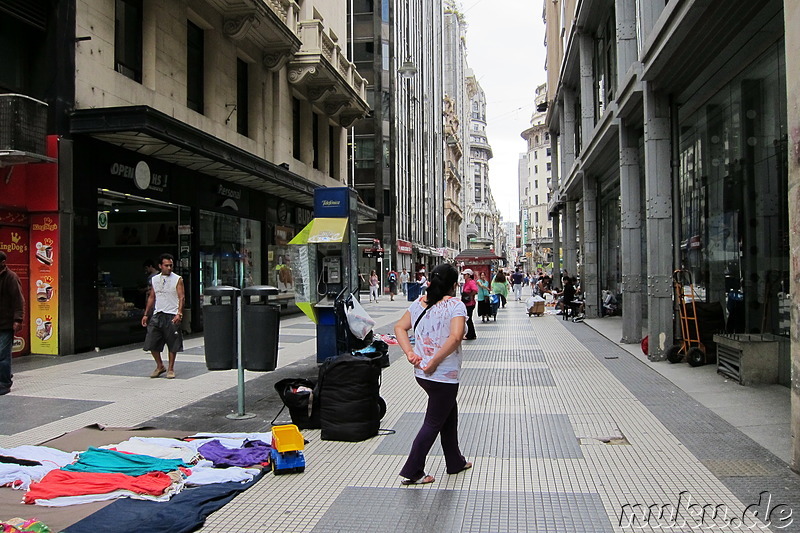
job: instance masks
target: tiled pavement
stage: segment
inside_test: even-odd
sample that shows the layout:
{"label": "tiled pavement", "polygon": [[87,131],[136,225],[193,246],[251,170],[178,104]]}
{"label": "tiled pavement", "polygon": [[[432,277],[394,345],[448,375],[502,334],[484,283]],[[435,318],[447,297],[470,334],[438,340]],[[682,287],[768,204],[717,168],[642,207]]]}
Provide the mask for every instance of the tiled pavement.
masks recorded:
{"label": "tiled pavement", "polygon": [[[424,413],[425,398],[397,347],[391,351],[393,364],[384,371],[381,392],[389,407],[381,427],[396,431],[358,443],[320,441],[318,431],[305,431],[307,469],[303,475],[269,476],[209,518],[203,531],[261,532],[266,531],[480,531],[593,532],[626,531],[626,520],[652,505],[667,506],[664,516],[653,515],[634,529],[648,531],[763,530],[732,525],[708,516],[692,530],[692,514],[706,504],[728,508],[727,520],[741,517],[745,508],[760,501],[771,513],[773,531],[800,531],[800,524],[779,522],[780,514],[800,509],[800,478],[777,458],[627,352],[583,324],[572,324],[550,316],[528,318],[521,305],[511,301],[494,323],[477,324],[479,339],[465,344],[464,380],[459,393],[460,439],[464,453],[476,467],[455,477],[446,475],[438,443],[428,459],[428,469],[438,480],[426,486],[400,487],[397,474]],[[187,353],[179,355],[178,380],[147,379],[152,362],[139,348],[60,358],[57,363],[37,357],[15,362],[15,392],[0,399],[0,446],[34,443],[94,422],[115,426],[142,425],[197,431],[265,431],[280,404],[271,384],[285,376],[315,375],[313,331],[302,316],[281,321],[280,370],[265,374],[247,373],[246,409],[258,415],[252,420],[232,421],[223,416],[236,409],[236,372],[205,372],[201,337],[187,341]],[[365,306],[378,321],[378,332],[388,332],[408,302],[382,302]],[[686,525],[670,522],[670,506],[682,501]],[[760,494],[766,490],[772,498],[769,504]]]}

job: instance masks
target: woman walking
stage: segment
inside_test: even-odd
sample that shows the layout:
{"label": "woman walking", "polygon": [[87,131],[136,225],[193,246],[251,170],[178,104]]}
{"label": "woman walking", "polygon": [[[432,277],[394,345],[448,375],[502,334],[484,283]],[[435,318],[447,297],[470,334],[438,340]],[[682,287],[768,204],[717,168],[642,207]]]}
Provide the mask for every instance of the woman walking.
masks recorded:
{"label": "woman walking", "polygon": [[467,330],[465,340],[472,340],[476,339],[476,334],[473,319],[473,314],[476,304],[475,298],[478,292],[478,286],[474,279],[474,272],[470,269],[465,269],[462,274],[465,282],[461,290],[461,300],[465,305],[467,312],[467,317],[466,326]]}
{"label": "woman walking", "polygon": [[370,290],[370,302],[372,302],[374,297],[375,304],[378,302],[379,288],[379,279],[375,270],[372,270],[370,276],[369,280]]}
{"label": "woman walking", "polygon": [[478,288],[478,293],[476,298],[477,302],[477,311],[483,322],[488,322],[491,314],[489,283],[484,272],[480,272],[477,282]]}
{"label": "woman walking", "polygon": [[493,294],[498,294],[501,300],[502,306],[504,309],[507,302],[507,298],[509,291],[509,286],[508,281],[503,270],[498,270],[498,271],[491,283],[491,287]]}
{"label": "woman walking", "polygon": [[[458,271],[451,264],[443,264],[433,270],[427,294],[414,301],[395,326],[394,330],[397,340],[408,360],[414,367],[417,382],[429,397],[424,422],[414,441],[408,458],[400,473],[404,485],[433,483],[434,476],[426,474],[424,468],[427,455],[436,439],[440,435],[448,474],[457,474],[472,467],[472,463],[466,461],[459,448],[457,426],[458,422],[456,397],[458,390],[462,358],[461,343],[464,334],[467,311],[463,303],[454,297],[458,281]],[[408,333],[412,328],[415,332],[416,343],[411,345]]]}

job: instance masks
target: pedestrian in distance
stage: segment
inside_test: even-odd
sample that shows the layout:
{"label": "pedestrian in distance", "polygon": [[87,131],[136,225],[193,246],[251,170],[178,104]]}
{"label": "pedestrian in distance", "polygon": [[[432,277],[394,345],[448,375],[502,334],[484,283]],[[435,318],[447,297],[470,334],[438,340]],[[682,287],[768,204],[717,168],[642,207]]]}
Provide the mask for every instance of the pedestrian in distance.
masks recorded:
{"label": "pedestrian in distance", "polygon": [[373,302],[378,303],[378,300],[380,285],[379,279],[375,270],[372,270],[370,276],[369,280],[370,292],[370,302],[375,301]]}
{"label": "pedestrian in distance", "polygon": [[[185,299],[184,285],[182,277],[173,272],[174,264],[174,257],[170,254],[162,254],[159,262],[160,274],[152,277],[145,313],[142,319],[142,326],[148,328],[143,349],[150,352],[156,363],[156,369],[151,373],[150,378],[156,378],[165,373],[167,379],[175,378],[174,368],[177,352],[183,351],[182,334],[181,326]],[[165,368],[160,354],[166,345],[168,352],[168,367]]]}
{"label": "pedestrian in distance", "polygon": [[490,296],[491,294],[488,279],[487,281],[485,272],[481,271],[477,281],[478,289],[478,293],[476,297],[477,303],[477,311],[483,322],[488,322],[491,314]]}
{"label": "pedestrian in distance", "polygon": [[[434,483],[435,477],[425,473],[426,458],[437,437],[441,436],[447,474],[457,474],[473,467],[462,454],[458,442],[458,430],[457,397],[462,361],[461,344],[465,329],[467,311],[464,303],[454,296],[457,288],[458,272],[452,264],[442,264],[433,269],[428,293],[414,301],[395,326],[394,330],[397,340],[408,360],[414,367],[416,381],[429,397],[423,424],[414,440],[407,460],[400,472],[403,485]],[[410,341],[408,331],[413,329],[416,341],[413,347]]]}
{"label": "pedestrian in distance", "polygon": [[420,295],[424,295],[428,287],[428,280],[425,273],[424,269],[420,271],[418,283],[420,289],[419,291]]}
{"label": "pedestrian in distance", "polygon": [[505,308],[507,301],[507,297],[509,292],[508,281],[502,269],[496,274],[491,283],[492,293],[498,295],[501,300],[502,307]]}
{"label": "pedestrian in distance", "polygon": [[388,285],[390,297],[390,301],[394,301],[394,297],[397,293],[397,282],[398,276],[397,271],[391,270],[388,275],[387,280],[388,278]]}
{"label": "pedestrian in distance", "polygon": [[477,284],[474,279],[474,272],[470,269],[465,269],[462,274],[465,281],[461,293],[461,301],[465,304],[467,311],[467,323],[466,321],[467,331],[465,337],[466,340],[472,340],[476,339],[476,333],[472,317],[476,304],[476,296],[479,289]]}
{"label": "pedestrian in distance", "polygon": [[20,280],[17,274],[7,267],[6,263],[7,257],[6,252],[0,251],[0,395],[8,394],[12,386],[12,377],[11,368],[13,341],[15,334],[21,332],[24,318],[24,298]]}
{"label": "pedestrian in distance", "polygon": [[408,284],[410,279],[410,275],[405,267],[399,275],[399,280],[404,296],[407,296]]}
{"label": "pedestrian in distance", "polygon": [[519,267],[517,267],[514,272],[511,276],[512,289],[514,293],[516,301],[521,302],[522,300],[522,289],[525,276],[521,271]]}

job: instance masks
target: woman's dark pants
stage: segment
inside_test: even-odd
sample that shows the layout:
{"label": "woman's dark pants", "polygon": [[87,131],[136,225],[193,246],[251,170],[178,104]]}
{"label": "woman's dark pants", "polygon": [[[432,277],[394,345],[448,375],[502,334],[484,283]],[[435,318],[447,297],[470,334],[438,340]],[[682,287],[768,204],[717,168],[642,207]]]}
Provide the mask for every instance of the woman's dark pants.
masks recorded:
{"label": "woman's dark pants", "polygon": [[425,464],[426,458],[438,435],[441,435],[441,442],[448,474],[454,474],[460,472],[466,464],[466,460],[459,450],[457,429],[458,419],[456,398],[459,386],[457,383],[443,383],[424,379],[416,378],[419,385],[424,389],[428,396],[428,402],[424,422],[414,441],[408,458],[400,473],[403,477],[414,480],[419,479],[425,475]]}
{"label": "woman's dark pants", "polygon": [[467,317],[466,326],[467,326],[466,339],[476,339],[476,333],[472,317],[473,313],[475,309],[475,305],[471,306],[466,306],[467,313]]}

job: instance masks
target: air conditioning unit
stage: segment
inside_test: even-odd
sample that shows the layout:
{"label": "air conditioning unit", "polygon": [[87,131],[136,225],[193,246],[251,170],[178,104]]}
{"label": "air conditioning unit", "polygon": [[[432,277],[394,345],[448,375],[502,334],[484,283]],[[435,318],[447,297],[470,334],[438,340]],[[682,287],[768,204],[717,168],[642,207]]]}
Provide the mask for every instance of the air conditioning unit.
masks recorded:
{"label": "air conditioning unit", "polygon": [[0,94],[0,151],[22,152],[45,156],[46,150],[47,104],[30,97],[18,94]]}

